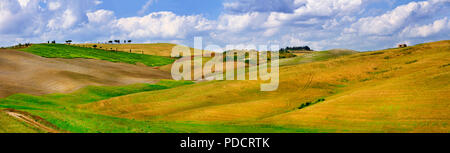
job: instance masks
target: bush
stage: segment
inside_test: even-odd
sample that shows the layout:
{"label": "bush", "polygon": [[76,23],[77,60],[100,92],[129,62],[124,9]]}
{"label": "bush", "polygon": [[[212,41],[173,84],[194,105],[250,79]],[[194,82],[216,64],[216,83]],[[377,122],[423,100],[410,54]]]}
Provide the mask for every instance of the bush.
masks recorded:
{"label": "bush", "polygon": [[325,98],[321,98],[319,99],[314,102],[307,102],[300,105],[302,106],[298,107],[298,109],[302,109],[309,106],[322,102],[326,101],[325,100]]}
{"label": "bush", "polygon": [[409,61],[404,64],[410,64],[418,62],[418,60],[412,60],[414,61]]}

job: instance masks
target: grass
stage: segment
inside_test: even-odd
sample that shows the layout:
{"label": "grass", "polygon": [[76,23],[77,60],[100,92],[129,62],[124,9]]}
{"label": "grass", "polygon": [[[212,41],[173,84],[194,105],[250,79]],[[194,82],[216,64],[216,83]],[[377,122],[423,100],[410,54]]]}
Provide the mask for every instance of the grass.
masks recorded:
{"label": "grass", "polygon": [[307,54],[303,54],[299,56],[293,58],[283,59],[280,61],[280,65],[282,66],[295,65],[308,63],[313,62],[322,61],[330,59],[335,58],[342,56],[349,55],[357,53],[356,51],[344,50],[330,50],[328,51],[317,51]]}
{"label": "grass", "polygon": [[[42,117],[61,128],[71,132],[199,132],[203,133],[214,132],[226,133],[231,132],[250,132],[254,133],[277,132],[441,132],[446,133],[450,132],[450,119],[448,113],[450,109],[450,84],[446,83],[450,78],[449,68],[450,58],[450,41],[440,41],[406,48],[388,49],[380,51],[359,53],[319,52],[304,55],[294,58],[281,60],[279,89],[272,92],[260,92],[261,81],[210,81],[164,89],[158,86],[168,86],[163,84],[156,84],[152,90],[138,91],[133,88],[147,88],[146,86],[136,87],[115,87],[108,90],[86,90],[73,93],[74,97],[67,95],[28,96],[17,95],[0,100],[0,107],[16,107]],[[79,95],[88,95],[78,100]]]}
{"label": "grass", "polygon": [[5,112],[1,111],[0,112],[0,133],[14,133],[18,132],[23,133],[39,133],[44,132],[36,128],[32,127],[31,127],[25,123],[18,120],[6,114]]}
{"label": "grass", "polygon": [[[243,132],[247,133],[254,132],[283,132],[294,131],[301,132],[312,131],[307,129],[292,129],[274,126],[259,126],[257,125],[247,126],[216,124],[209,124],[198,122],[175,122],[153,121],[142,121],[131,119],[121,118],[103,115],[98,114],[83,110],[77,108],[77,105],[90,103],[101,100],[140,92],[162,90],[193,84],[189,81],[177,81],[163,80],[154,85],[150,84],[140,84],[118,87],[103,87],[91,86],[83,88],[75,92],[68,94],[53,94],[41,96],[35,96],[23,94],[17,94],[4,99],[0,100],[0,107],[5,108],[11,108],[26,111],[44,118],[54,125],[66,131],[78,133],[123,133],[146,132],[168,132],[172,133],[185,132],[209,132],[209,133],[226,131],[233,132]],[[0,133],[23,132],[32,132],[30,133],[43,132],[38,129],[28,127],[25,123],[20,122],[0,111]]]}
{"label": "grass", "polygon": [[[76,44],[76,46],[78,46],[86,48],[91,48],[95,45],[97,45],[97,49],[113,51],[117,51],[131,53],[151,55],[157,56],[170,57],[171,55],[172,49],[176,46],[178,46],[176,44],[164,43],[155,43],[153,44]],[[193,48],[190,48],[191,51],[191,55],[193,55]]]}
{"label": "grass", "polygon": [[141,63],[148,66],[161,66],[170,64],[174,62],[174,59],[158,56],[138,54],[122,52],[107,51],[99,49],[87,48],[61,44],[35,44],[30,47],[21,49],[20,50],[34,54],[40,56],[50,58],[65,58],[69,59],[78,58],[83,58],[104,60],[112,62],[120,62],[124,63],[133,64]]}
{"label": "grass", "polygon": [[193,82],[187,81],[180,81],[162,80],[155,84],[136,84],[124,86],[88,86],[69,94],[51,94],[40,96],[36,96],[24,94],[16,94],[0,100],[0,107],[7,108],[21,109],[36,110],[44,110],[52,107],[56,107],[61,108],[73,106],[79,104],[83,104],[125,95],[142,92],[167,89],[185,85],[193,84]]}
{"label": "grass", "polygon": [[[139,93],[82,105],[79,108],[104,115],[146,121],[182,121],[205,122],[209,124],[223,123],[246,126],[257,125],[264,125],[308,129],[320,132],[450,132],[448,113],[450,111],[449,102],[450,85],[445,83],[450,79],[448,68],[441,66],[450,63],[450,41],[435,42],[409,48],[397,49],[333,56],[328,52],[319,52],[303,57],[297,57],[296,61],[282,60],[283,65],[280,69],[280,85],[278,90],[273,92],[260,92],[260,81],[213,81],[161,91],[154,91]],[[312,102],[324,97],[325,101],[300,109],[298,107],[308,102]],[[405,64],[413,60],[418,60],[421,64]],[[392,58],[386,60],[386,55]]]}

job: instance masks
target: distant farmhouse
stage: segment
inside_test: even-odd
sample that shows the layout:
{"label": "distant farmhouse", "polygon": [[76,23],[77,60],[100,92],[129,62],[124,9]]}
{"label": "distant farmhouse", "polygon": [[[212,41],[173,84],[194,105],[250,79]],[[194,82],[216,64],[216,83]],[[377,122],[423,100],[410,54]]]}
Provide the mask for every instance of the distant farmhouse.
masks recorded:
{"label": "distant farmhouse", "polygon": [[399,43],[398,48],[403,48],[407,47],[407,44],[400,44]]}

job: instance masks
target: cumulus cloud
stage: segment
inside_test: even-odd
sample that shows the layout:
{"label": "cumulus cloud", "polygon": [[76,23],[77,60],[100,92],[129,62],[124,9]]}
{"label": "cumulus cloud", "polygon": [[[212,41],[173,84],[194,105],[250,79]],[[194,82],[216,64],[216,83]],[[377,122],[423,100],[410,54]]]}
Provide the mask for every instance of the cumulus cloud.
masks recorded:
{"label": "cumulus cloud", "polygon": [[61,7],[61,3],[57,1],[53,2],[49,2],[48,5],[49,10],[53,11],[59,9]]}
{"label": "cumulus cloud", "polygon": [[[243,14],[248,16],[250,12],[257,12],[261,14],[268,14],[264,16],[266,21],[263,25],[267,27],[274,27],[281,26],[287,24],[299,24],[310,23],[307,21],[313,21],[320,20],[325,22],[327,18],[332,18],[338,16],[344,16],[355,12],[359,10],[362,3],[362,0],[283,0],[265,1],[263,2],[259,0],[244,0],[240,1],[231,1],[224,3],[225,10],[231,10],[234,14],[238,13]],[[234,15],[239,18],[243,15]],[[267,3],[277,3],[273,5]],[[226,14],[225,16],[231,16]]]}
{"label": "cumulus cloud", "polygon": [[112,11],[102,9],[94,12],[89,12],[86,14],[88,18],[89,23],[106,24],[111,22],[115,20],[114,12]]}
{"label": "cumulus cloud", "polygon": [[78,19],[79,20],[78,18],[71,9],[67,9],[60,15],[56,16],[56,17],[49,20],[47,26],[49,29],[54,30],[61,29],[65,30],[70,28],[74,26]]}
{"label": "cumulus cloud", "polygon": [[450,19],[449,21],[447,17],[444,18],[439,20],[437,20],[430,24],[419,26],[410,26],[405,28],[401,33],[402,36],[411,37],[428,37],[437,34],[446,34],[448,35],[450,28]]}
{"label": "cumulus cloud", "polygon": [[[250,41],[259,42],[264,42],[273,41],[276,37],[280,38],[284,34],[308,32],[315,31],[314,29],[320,29],[325,28],[330,29],[339,26],[343,23],[350,22],[347,20],[354,20],[354,18],[347,16],[356,12],[360,9],[362,2],[361,0],[274,0],[270,1],[250,0],[229,0],[224,3],[224,8],[226,12],[219,17],[218,21],[217,30],[224,32],[223,34],[214,33],[213,39],[214,38],[221,40],[227,40],[226,38],[234,40],[243,40],[242,36],[249,37],[249,35],[256,36],[251,39],[247,39]],[[334,18],[343,18],[338,20]]]}
{"label": "cumulus cloud", "polygon": [[37,5],[37,1],[25,1],[9,0],[5,0],[0,2],[0,34],[14,34],[22,32],[31,32],[37,27],[33,27],[27,26],[27,25],[36,23],[33,17],[37,13],[34,13],[39,11],[37,7],[34,7]]}
{"label": "cumulus cloud", "polygon": [[129,37],[136,38],[155,38],[159,37],[164,38],[171,38],[169,37],[178,38],[184,38],[188,33],[192,32],[196,32],[204,30],[208,30],[209,24],[210,24],[208,20],[199,15],[191,16],[178,16],[171,12],[155,12],[147,15],[143,17],[138,17],[122,18],[117,20],[116,26],[122,31]]}
{"label": "cumulus cloud", "polygon": [[0,3],[0,43],[10,45],[16,41],[30,41],[41,42],[47,39],[56,39],[60,38],[62,39],[67,35],[71,34],[87,22],[86,12],[94,8],[101,1],[95,0],[79,0],[75,1],[69,0],[2,0]]}
{"label": "cumulus cloud", "polygon": [[240,14],[225,14],[219,17],[219,23],[217,27],[218,30],[224,30],[232,32],[240,32],[247,29],[248,28],[261,26],[265,21],[267,14],[256,12],[248,12],[250,13]]}
{"label": "cumulus cloud", "polygon": [[437,12],[448,11],[448,6],[449,0],[432,0],[428,1],[414,2],[399,6],[393,10],[379,16],[362,18],[360,19],[349,28],[345,29],[345,32],[351,33],[354,32],[358,33],[362,35],[388,35],[392,34],[402,28],[406,25],[416,22],[415,20],[418,20],[426,16],[432,15]]}

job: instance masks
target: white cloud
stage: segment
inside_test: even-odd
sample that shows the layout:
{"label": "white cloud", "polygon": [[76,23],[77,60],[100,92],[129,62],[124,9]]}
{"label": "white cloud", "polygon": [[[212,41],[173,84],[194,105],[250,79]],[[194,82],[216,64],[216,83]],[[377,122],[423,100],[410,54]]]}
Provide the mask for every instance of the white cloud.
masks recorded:
{"label": "white cloud", "polygon": [[28,4],[30,1],[31,0],[18,0],[19,3],[22,8],[25,8]]}
{"label": "white cloud", "polygon": [[136,17],[124,18],[118,19],[116,24],[117,28],[123,32],[127,36],[133,38],[159,38],[157,37],[166,38],[184,38],[188,33],[200,31],[207,29],[209,23],[208,20],[199,15],[191,16],[178,16],[171,12],[155,12],[147,15],[143,17]]}
{"label": "white cloud", "polygon": [[53,2],[49,2],[48,5],[49,10],[53,11],[59,9],[61,7],[61,3],[57,1]]}
{"label": "white cloud", "polygon": [[113,22],[115,19],[114,12],[107,10],[102,9],[94,12],[89,12],[86,14],[88,18],[89,23],[107,24],[108,23]]}
{"label": "white cloud", "polygon": [[421,26],[410,26],[405,28],[401,33],[402,36],[411,37],[428,37],[436,34],[443,33],[447,33],[448,35],[448,30],[450,30],[450,19],[449,21],[447,17],[444,18],[439,20],[434,21],[433,23]]}
{"label": "white cloud", "polygon": [[264,23],[267,16],[263,13],[253,12],[249,12],[251,13],[239,14],[236,15],[232,14],[225,14],[219,17],[219,23],[217,27],[218,30],[224,30],[232,32],[239,32],[245,30],[250,27],[260,26],[260,25]]}
{"label": "white cloud", "polygon": [[300,5],[303,7],[300,7],[294,11],[296,15],[301,16],[330,16],[341,15],[345,14],[352,13],[357,10],[359,10],[362,3],[362,1],[360,0],[295,0],[295,5]]}
{"label": "white cloud", "polygon": [[99,5],[103,3],[103,1],[98,0],[94,0],[94,4],[97,5]]}
{"label": "white cloud", "polygon": [[78,18],[71,9],[66,9],[61,15],[49,20],[47,27],[54,30],[57,29],[66,29],[70,28],[74,26],[78,19]]}
{"label": "white cloud", "polygon": [[393,10],[379,16],[362,18],[360,19],[349,28],[345,29],[345,32],[356,32],[362,35],[389,35],[395,32],[411,22],[415,22],[414,20],[423,16],[430,15],[436,12],[441,10],[440,5],[444,4],[450,0],[431,0],[429,1],[415,2],[411,2],[405,5],[399,6]]}

